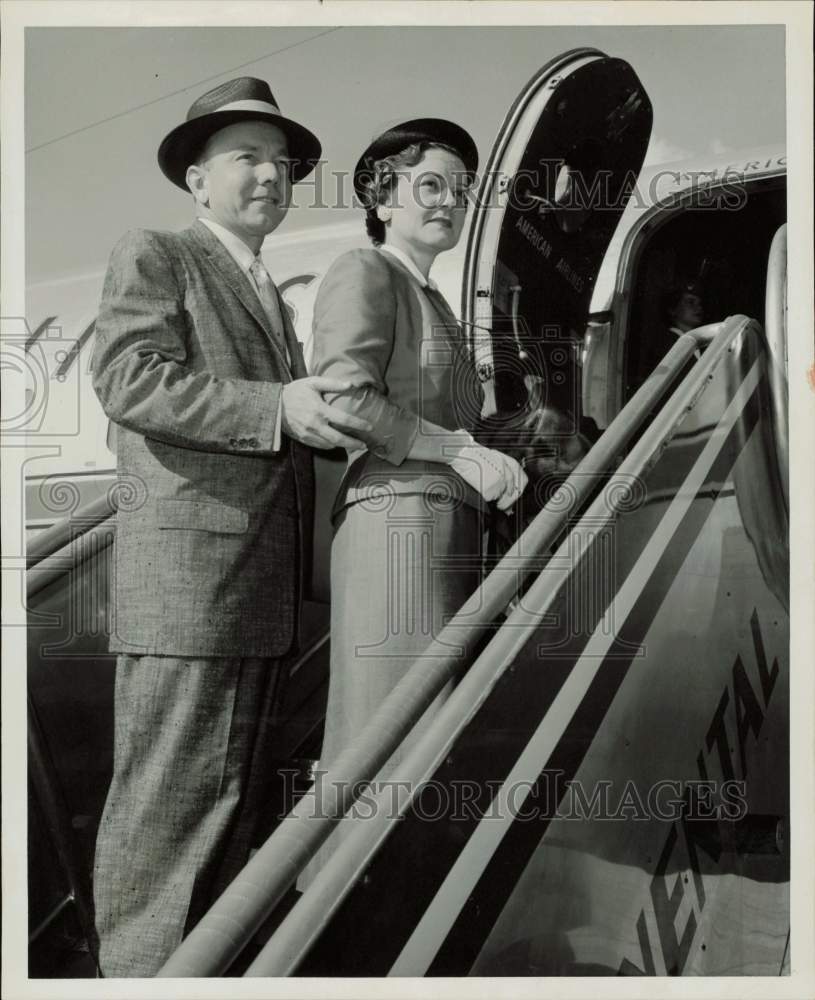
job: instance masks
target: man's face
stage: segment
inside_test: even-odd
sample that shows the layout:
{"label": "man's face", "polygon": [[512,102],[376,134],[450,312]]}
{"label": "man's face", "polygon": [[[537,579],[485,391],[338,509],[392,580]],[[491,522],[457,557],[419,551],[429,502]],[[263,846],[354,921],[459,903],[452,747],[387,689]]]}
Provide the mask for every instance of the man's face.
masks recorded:
{"label": "man's face", "polygon": [[674,324],[684,330],[694,329],[703,323],[703,304],[701,298],[693,292],[685,291],[672,314]]}
{"label": "man's face", "polygon": [[200,160],[188,170],[187,181],[198,203],[200,214],[219,223],[242,239],[254,250],[259,250],[264,237],[276,229],[289,209],[291,191],[287,142],[284,133],[274,125],[260,121],[247,121],[228,126],[215,133],[208,142]]}

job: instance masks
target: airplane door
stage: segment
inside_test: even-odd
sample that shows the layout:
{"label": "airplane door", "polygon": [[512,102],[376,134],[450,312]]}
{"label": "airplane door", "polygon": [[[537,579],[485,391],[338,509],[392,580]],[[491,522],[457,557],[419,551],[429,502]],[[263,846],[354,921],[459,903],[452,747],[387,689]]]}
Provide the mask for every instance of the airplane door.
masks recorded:
{"label": "airplane door", "polygon": [[653,110],[646,92],[630,65],[594,49],[582,48],[568,52],[545,65],[523,90],[507,115],[489,157],[478,194],[467,250],[463,288],[462,316],[486,398],[482,414],[489,429],[507,428],[530,401],[530,386],[536,385],[535,404],[557,408],[577,431],[580,419],[580,372],[584,332],[593,288],[602,259],[637,179],[650,137]]}

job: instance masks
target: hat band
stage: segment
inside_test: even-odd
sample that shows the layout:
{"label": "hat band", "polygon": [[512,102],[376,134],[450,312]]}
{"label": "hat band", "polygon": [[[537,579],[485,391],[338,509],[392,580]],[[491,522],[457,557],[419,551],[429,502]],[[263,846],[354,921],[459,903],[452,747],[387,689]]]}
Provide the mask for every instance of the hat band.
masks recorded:
{"label": "hat band", "polygon": [[280,116],[280,112],[279,108],[270,103],[258,100],[248,99],[228,103],[221,106],[217,109],[218,112],[233,111],[252,111]]}

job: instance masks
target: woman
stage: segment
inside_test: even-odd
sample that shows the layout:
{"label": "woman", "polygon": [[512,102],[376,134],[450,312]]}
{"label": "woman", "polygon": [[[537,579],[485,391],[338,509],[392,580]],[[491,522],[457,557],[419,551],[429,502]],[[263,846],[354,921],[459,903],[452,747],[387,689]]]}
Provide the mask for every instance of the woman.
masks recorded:
{"label": "woman", "polygon": [[[481,511],[493,500],[504,510],[519,498],[527,478],[515,459],[477,445],[468,432],[481,414],[481,391],[452,311],[428,277],[437,254],[455,247],[464,225],[468,189],[477,167],[477,152],[471,137],[460,127],[438,118],[405,122],[379,135],[362,155],[355,172],[355,188],[366,210],[366,227],[375,249],[349,251],[332,265],[321,284],[314,309],[314,373],[348,380],[354,388],[330,401],[367,419],[374,429],[349,456],[349,464],[335,503],[331,572],[331,671],[321,769],[325,769],[361,730],[390,691],[480,583]],[[431,707],[408,739],[412,741],[435,706]],[[406,742],[388,764],[390,768],[405,751]]]}

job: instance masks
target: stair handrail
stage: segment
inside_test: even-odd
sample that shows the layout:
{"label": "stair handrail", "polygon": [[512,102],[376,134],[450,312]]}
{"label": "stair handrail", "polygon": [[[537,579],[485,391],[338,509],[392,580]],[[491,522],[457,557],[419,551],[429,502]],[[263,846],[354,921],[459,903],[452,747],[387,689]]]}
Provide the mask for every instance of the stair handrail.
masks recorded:
{"label": "stair handrail", "polygon": [[114,490],[101,497],[89,502],[51,526],[40,531],[26,542],[26,568],[31,568],[69,546],[77,538],[115,515],[117,509],[113,494]]}
{"label": "stair handrail", "polygon": [[112,544],[115,536],[115,517],[109,514],[94,525],[81,525],[68,543],[61,548],[43,557],[27,568],[26,575],[26,593],[28,602],[52,583],[69,573],[89,557],[97,554]]}
{"label": "stair handrail", "polygon": [[[414,793],[449,753],[462,729],[468,724],[548,612],[571,571],[570,544],[576,533],[594,537],[600,523],[607,521],[628,503],[632,477],[641,475],[655,455],[659,453],[710,380],[711,374],[735,341],[753,321],[737,315],[718,325],[721,333],[663,408],[574,528],[555,553],[548,570],[539,575],[517,607],[472,664],[418,741],[387,779],[387,790],[367,798],[365,819],[346,817],[340,821],[350,827],[349,831],[244,974],[247,978],[290,975],[328,922],[375,852],[409,805],[414,794],[403,797],[397,812],[393,807],[393,789],[409,789]],[[289,834],[296,837],[302,833],[292,824]],[[413,970],[401,969],[394,974],[414,975]]]}
{"label": "stair handrail", "polygon": [[[576,467],[567,481],[571,503],[563,503],[564,487],[559,489],[434,641],[398,682],[361,732],[330,768],[319,775],[316,799],[322,804],[319,816],[312,813],[310,795],[299,801],[157,973],[157,977],[197,977],[218,975],[226,971],[362,791],[450,679],[457,673],[477,642],[517,593],[521,583],[562,531],[574,509],[578,509],[630,441],[688,361],[703,343],[711,345],[684,381],[683,408],[701,394],[713,369],[748,319],[734,316],[723,323],[704,326],[678,337],[667,354]],[[675,393],[665,405],[675,408]]]}

